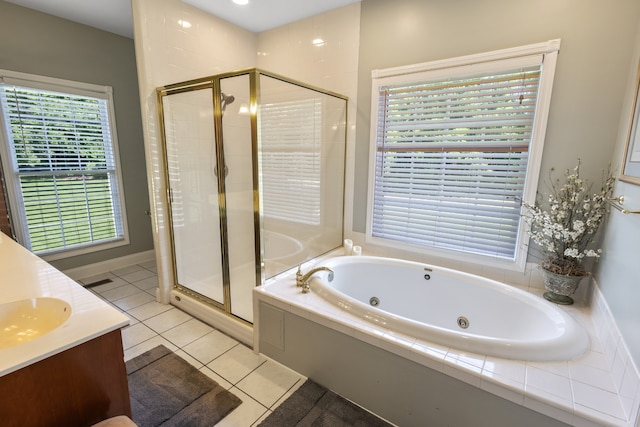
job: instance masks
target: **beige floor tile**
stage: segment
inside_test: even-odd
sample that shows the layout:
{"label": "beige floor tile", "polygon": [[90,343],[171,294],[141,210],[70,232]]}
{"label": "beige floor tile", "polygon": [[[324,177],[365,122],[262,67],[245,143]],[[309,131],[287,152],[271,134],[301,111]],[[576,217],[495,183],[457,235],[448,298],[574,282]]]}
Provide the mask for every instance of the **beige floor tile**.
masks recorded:
{"label": "beige floor tile", "polygon": [[101,296],[109,301],[115,301],[135,294],[140,292],[140,289],[128,283],[121,286],[111,289],[100,292]]}
{"label": "beige floor tile", "polygon": [[[110,275],[113,276],[108,278],[111,282],[99,285],[89,287],[90,290],[100,295],[106,291],[122,286],[129,284],[122,279],[114,275]],[[88,281],[85,283],[95,283],[95,281]]]}
{"label": "beige floor tile", "polygon": [[180,325],[162,333],[162,336],[181,348],[194,341],[213,331],[213,328],[196,319],[192,319]]}
{"label": "beige floor tile", "polygon": [[178,349],[174,351],[174,355],[175,354],[181,358],[186,361],[194,367],[199,370],[205,366],[201,363],[201,362],[196,359],[195,359],[185,352],[182,350]]}
{"label": "beige floor tile", "polygon": [[116,270],[110,271],[115,275],[121,277],[124,275],[132,273],[143,269],[143,268],[137,265],[131,265]]}
{"label": "beige floor tile", "polygon": [[153,301],[146,304],[139,306],[128,311],[129,314],[133,316],[142,321],[146,320],[152,317],[162,313],[173,308],[171,305],[166,305]]}
{"label": "beige floor tile", "polygon": [[122,275],[121,278],[130,283],[136,282],[145,279],[156,276],[156,273],[145,269],[141,269],[136,271]]}
{"label": "beige floor tile", "polygon": [[193,319],[193,317],[186,313],[176,308],[172,308],[164,312],[148,319],[144,321],[145,324],[158,333],[163,333],[181,324]]}
{"label": "beige floor tile", "polygon": [[143,268],[151,270],[156,269],[156,262],[155,260],[151,260],[142,263],[136,264]]}
{"label": "beige floor tile", "polygon": [[199,370],[208,377],[215,381],[217,383],[224,388],[228,390],[232,388],[234,385],[230,383],[207,367],[206,366],[202,366]]}
{"label": "beige floor tile", "polygon": [[154,297],[147,293],[148,292],[140,291],[139,292],[123,298],[111,302],[120,309],[126,311],[130,310],[136,307],[143,305],[152,301],[154,301]]}
{"label": "beige floor tile", "polygon": [[253,352],[253,351],[240,343],[228,351],[215,359],[207,365],[208,367],[231,383],[235,384],[267,360],[266,358]]}
{"label": "beige floor tile", "polygon": [[274,410],[294,393],[304,384],[307,378],[305,377],[301,377],[286,393],[271,406],[270,410],[272,411]]}
{"label": "beige floor tile", "polygon": [[152,338],[145,341],[124,351],[124,357],[125,361],[127,361],[142,354],[147,351],[151,350],[159,345],[163,345],[167,348],[172,351],[178,350],[177,347],[165,339],[158,335],[157,335]]}
{"label": "beige floor tile", "polygon": [[253,426],[268,411],[265,407],[238,388],[232,387],[229,391],[242,400],[242,403],[233,411],[216,424],[216,427],[246,427]]}
{"label": "beige floor tile", "polygon": [[134,325],[123,328],[121,332],[122,333],[123,347],[125,350],[137,345],[143,342],[152,338],[158,334],[149,328],[145,324],[139,323]]}
{"label": "beige floor tile", "polygon": [[136,318],[130,315],[126,312],[124,312],[122,313],[128,317],[130,321],[129,326],[131,326],[140,323],[140,321]]}
{"label": "beige floor tile", "polygon": [[303,377],[299,374],[271,360],[268,360],[239,382],[236,387],[250,395],[267,408],[271,408],[281,397]]}
{"label": "beige floor tile", "polygon": [[225,335],[218,331],[214,330],[208,334],[185,346],[183,350],[204,364],[208,364],[216,358],[232,348],[239,342]]}
{"label": "beige floor tile", "polygon": [[138,281],[132,282],[133,285],[143,290],[148,291],[153,289],[158,288],[158,277],[154,275],[154,276],[149,277]]}

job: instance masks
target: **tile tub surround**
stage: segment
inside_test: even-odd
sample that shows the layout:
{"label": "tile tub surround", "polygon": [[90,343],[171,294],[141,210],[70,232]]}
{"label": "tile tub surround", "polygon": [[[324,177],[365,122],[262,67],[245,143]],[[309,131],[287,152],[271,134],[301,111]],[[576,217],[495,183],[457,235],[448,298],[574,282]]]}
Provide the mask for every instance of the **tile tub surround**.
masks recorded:
{"label": "tile tub surround", "polygon": [[61,326],[31,341],[4,349],[0,358],[0,376],[12,372],[105,334],[124,327],[129,323],[129,319],[68,277],[0,232],[0,269],[2,276],[0,283],[0,303],[44,296],[58,298],[67,302],[71,307],[71,315]]}
{"label": "tile tub surround", "polygon": [[[572,360],[557,362],[528,362],[509,360],[462,352],[380,328],[354,317],[313,294],[301,294],[295,283],[295,273],[290,271],[275,278],[254,291],[254,308],[259,299],[267,303],[435,370],[491,393],[571,425],[580,426],[635,426],[640,399],[638,374],[610,317],[602,296],[594,285],[593,308],[579,306],[561,307],[581,323],[590,334],[590,348],[585,354]],[[258,351],[259,325],[254,325],[255,333],[254,349]],[[541,297],[543,290],[536,288],[527,289]],[[314,262],[302,267],[305,272]]]}

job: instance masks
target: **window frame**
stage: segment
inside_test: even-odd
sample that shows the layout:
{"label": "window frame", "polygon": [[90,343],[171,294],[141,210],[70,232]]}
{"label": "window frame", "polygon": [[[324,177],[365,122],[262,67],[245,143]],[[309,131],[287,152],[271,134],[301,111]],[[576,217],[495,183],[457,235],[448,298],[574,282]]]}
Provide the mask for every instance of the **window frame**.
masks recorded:
{"label": "window frame", "polygon": [[[130,242],[118,143],[112,87],[79,82],[0,69],[0,83],[25,87],[31,89],[56,92],[72,95],[101,99],[106,101],[106,111],[113,155],[115,184],[116,188],[111,194],[112,202],[117,210],[116,217],[120,217],[122,235],[100,241],[79,244],[63,248],[38,252],[39,256],[48,261],[66,258],[126,245]],[[20,173],[10,145],[11,137],[8,125],[5,121],[5,112],[0,105],[0,155],[3,165],[10,211],[15,235],[19,243],[30,249],[30,241],[22,189],[20,183]]]}
{"label": "window frame", "polygon": [[525,63],[532,57],[539,56],[542,66],[531,140],[529,144],[529,155],[523,193],[523,202],[534,203],[537,190],[550,105],[552,88],[560,45],[560,39],[540,43],[442,60],[372,71],[371,119],[369,153],[369,170],[366,235],[366,242],[376,245],[396,249],[407,250],[450,259],[518,271],[524,271],[528,252],[527,223],[520,217],[513,260],[492,256],[439,248],[373,236],[373,215],[376,178],[376,165],[378,146],[378,110],[379,88],[388,86],[434,80],[441,78],[466,76],[493,70],[505,69],[496,66],[506,63],[510,64]]}

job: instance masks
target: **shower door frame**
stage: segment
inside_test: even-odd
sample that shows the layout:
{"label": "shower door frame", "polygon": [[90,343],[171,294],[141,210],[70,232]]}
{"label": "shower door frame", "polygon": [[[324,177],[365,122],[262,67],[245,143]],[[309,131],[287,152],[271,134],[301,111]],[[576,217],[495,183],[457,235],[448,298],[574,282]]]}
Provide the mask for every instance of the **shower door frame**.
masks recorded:
{"label": "shower door frame", "polygon": [[[251,140],[254,234],[255,286],[261,286],[265,281],[264,256],[264,248],[262,236],[262,215],[260,205],[260,171],[258,137],[258,107],[260,100],[260,75],[275,79],[326,95],[341,99],[348,103],[346,96],[297,81],[284,76],[256,68],[249,68],[157,87],[156,94],[159,121],[160,139],[165,190],[164,195],[167,211],[173,288],[220,311],[244,324],[252,327],[253,323],[233,314],[231,310],[231,291],[226,199],[224,142],[222,122],[223,114],[221,83],[224,79],[248,75],[250,99],[249,114]],[[216,154],[216,175],[218,186],[218,205],[220,220],[220,235],[223,289],[223,304],[217,301],[178,283],[178,277],[173,222],[172,203],[163,102],[163,97],[210,88],[212,97]],[[347,138],[347,129],[345,125],[345,151]],[[344,188],[343,190],[343,217],[344,215]],[[345,104],[345,115],[348,110]],[[345,124],[349,118],[345,116]]]}
{"label": "shower door frame", "polygon": [[[260,101],[259,96],[260,92],[259,81],[259,76],[261,75],[287,83],[305,89],[336,98],[345,101],[344,135],[343,136],[344,142],[345,166],[343,170],[342,207],[341,217],[343,218],[342,237],[337,247],[341,247],[344,237],[344,222],[345,194],[344,183],[346,183],[346,156],[348,137],[348,125],[349,121],[348,108],[348,96],[312,85],[275,73],[258,68],[253,68],[247,71],[251,71],[255,77],[257,94],[255,107],[252,103],[251,108],[252,120],[255,116],[255,131],[255,135],[252,134],[252,139],[254,170],[254,208],[259,208],[254,213],[258,225],[255,229],[258,236],[256,236],[256,250],[259,251],[259,256],[256,256],[256,266],[257,286],[262,285],[265,281],[264,248],[264,239],[262,238],[263,226],[259,200],[260,196],[260,182],[259,178],[260,166],[258,135],[257,107]],[[316,258],[324,254],[320,254],[313,257]],[[330,253],[331,249],[324,253]],[[252,98],[254,94],[252,91]]]}

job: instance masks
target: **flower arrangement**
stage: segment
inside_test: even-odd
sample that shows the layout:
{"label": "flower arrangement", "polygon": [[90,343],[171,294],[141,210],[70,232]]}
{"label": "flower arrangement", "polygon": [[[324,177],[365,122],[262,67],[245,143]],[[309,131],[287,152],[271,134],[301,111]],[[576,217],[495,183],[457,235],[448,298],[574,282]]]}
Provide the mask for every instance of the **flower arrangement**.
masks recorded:
{"label": "flower arrangement", "polygon": [[540,202],[533,205],[524,203],[524,218],[532,226],[528,234],[546,255],[540,265],[544,269],[553,273],[568,276],[583,276],[587,273],[582,263],[584,258],[597,258],[603,253],[601,249],[593,247],[598,230],[608,210],[607,198],[611,197],[615,180],[610,173],[604,178],[599,192],[591,193],[591,184],[580,176],[580,160],[573,170],[565,170],[565,183],[557,179],[551,183],[547,209],[542,209]]}

